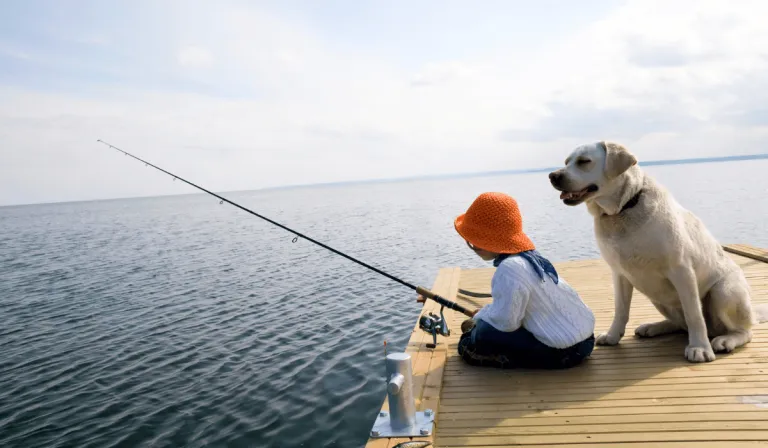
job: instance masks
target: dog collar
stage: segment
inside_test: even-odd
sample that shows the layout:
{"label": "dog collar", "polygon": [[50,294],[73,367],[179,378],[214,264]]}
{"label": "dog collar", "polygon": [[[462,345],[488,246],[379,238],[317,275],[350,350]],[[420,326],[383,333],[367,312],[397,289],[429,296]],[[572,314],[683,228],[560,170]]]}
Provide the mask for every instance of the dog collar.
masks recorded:
{"label": "dog collar", "polygon": [[637,205],[638,201],[639,203],[640,196],[644,190],[640,189],[629,201],[627,201],[620,211],[619,214],[623,212],[628,209],[630,209]]}

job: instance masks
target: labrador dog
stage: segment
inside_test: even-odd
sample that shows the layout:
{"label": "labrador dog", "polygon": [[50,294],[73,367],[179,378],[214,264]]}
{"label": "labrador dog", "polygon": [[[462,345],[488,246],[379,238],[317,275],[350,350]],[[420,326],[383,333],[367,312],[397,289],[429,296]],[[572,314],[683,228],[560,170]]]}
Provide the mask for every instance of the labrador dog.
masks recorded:
{"label": "labrador dog", "polygon": [[667,190],[637,166],[637,158],[622,145],[610,142],[597,142],[576,147],[566,160],[565,167],[549,173],[551,185],[561,193],[560,198],[566,205],[575,206],[584,203],[593,217],[596,240],[601,254],[612,270],[615,306],[614,318],[607,332],[599,335],[595,342],[599,345],[616,345],[624,335],[629,316],[630,303],[635,289],[649,298],[665,320],[641,325],[634,331],[638,337],[652,337],[679,331],[687,331],[689,341],[684,353],[689,362],[710,362],[715,360],[715,352],[729,352],[751,341],[753,325],[768,321],[768,305],[752,306],[749,285],[740,267],[726,255],[721,246],[698,218],[679,204]]}

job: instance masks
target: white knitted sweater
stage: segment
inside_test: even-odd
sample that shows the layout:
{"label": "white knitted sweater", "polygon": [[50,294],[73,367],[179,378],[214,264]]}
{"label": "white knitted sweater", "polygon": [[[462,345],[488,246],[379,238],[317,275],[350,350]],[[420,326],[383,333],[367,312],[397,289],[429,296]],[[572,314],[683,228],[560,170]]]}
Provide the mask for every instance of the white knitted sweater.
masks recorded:
{"label": "white knitted sweater", "polygon": [[594,314],[576,292],[561,276],[557,284],[545,274],[543,281],[534,269],[523,257],[511,256],[501,262],[494,273],[491,286],[492,303],[481,308],[474,316],[475,320],[481,319],[500,331],[510,332],[522,327],[528,330],[542,343],[555,348],[567,348],[593,335],[595,322]]}

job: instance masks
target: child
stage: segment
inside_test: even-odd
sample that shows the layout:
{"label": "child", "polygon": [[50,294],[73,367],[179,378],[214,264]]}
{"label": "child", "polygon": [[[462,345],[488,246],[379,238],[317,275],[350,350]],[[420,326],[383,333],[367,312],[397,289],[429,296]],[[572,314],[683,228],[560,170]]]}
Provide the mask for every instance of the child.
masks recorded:
{"label": "child", "polygon": [[578,295],[558,274],[550,262],[536,251],[533,243],[523,232],[522,218],[515,200],[504,193],[483,193],[475,200],[467,211],[455,219],[455,229],[477,255],[487,261],[492,260],[496,269],[491,284],[492,303],[483,307],[462,325],[463,332],[458,345],[458,353],[468,364],[504,368],[568,368],[576,365],[590,355],[594,347],[594,315]]}

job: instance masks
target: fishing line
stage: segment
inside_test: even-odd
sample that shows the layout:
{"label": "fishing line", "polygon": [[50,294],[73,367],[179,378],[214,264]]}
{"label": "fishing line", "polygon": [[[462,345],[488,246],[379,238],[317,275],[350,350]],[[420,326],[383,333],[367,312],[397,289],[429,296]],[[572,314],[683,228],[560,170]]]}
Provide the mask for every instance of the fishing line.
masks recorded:
{"label": "fishing line", "polygon": [[[470,317],[474,314],[455,302],[446,299],[425,288],[414,285],[382,270],[368,264],[342,252],[288,227],[221,196],[136,156],[98,138],[97,142],[101,143],[124,154],[164,173],[187,184],[219,199],[221,204],[225,202],[268,222],[291,233],[295,236],[291,242],[295,242],[300,238],[307,240],[383,276],[415,291],[422,296],[435,301],[444,307],[460,312]],[[420,325],[424,331],[430,332],[434,336],[436,332],[444,335],[448,330],[441,311],[440,319],[435,315],[423,316]]]}

